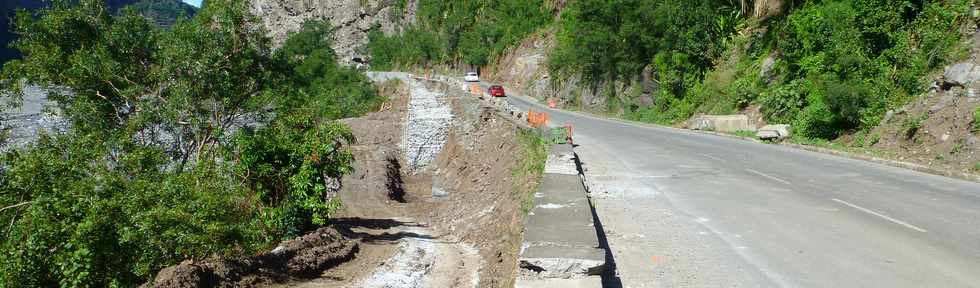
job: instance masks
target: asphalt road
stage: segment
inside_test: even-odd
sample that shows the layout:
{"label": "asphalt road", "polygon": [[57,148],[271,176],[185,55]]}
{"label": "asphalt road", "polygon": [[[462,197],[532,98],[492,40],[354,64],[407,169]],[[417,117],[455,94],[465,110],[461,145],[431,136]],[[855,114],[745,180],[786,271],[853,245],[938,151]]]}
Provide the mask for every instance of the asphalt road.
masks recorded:
{"label": "asphalt road", "polygon": [[[678,130],[607,120],[571,112],[548,110],[552,124],[573,124],[577,150],[594,187],[594,205],[606,231],[623,287],[980,287],[980,184],[936,176],[867,162],[788,148]],[[520,107],[547,110],[520,97],[508,97],[509,102]]]}

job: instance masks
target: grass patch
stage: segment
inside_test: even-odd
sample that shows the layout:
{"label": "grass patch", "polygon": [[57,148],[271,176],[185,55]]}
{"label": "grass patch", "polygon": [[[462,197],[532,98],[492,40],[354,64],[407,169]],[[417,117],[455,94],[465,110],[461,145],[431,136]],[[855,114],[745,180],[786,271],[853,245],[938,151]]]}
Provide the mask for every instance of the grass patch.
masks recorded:
{"label": "grass patch", "polygon": [[974,109],[973,115],[973,119],[971,125],[971,132],[976,133],[980,133],[980,107],[977,107],[975,111]]}
{"label": "grass patch", "polygon": [[533,207],[534,203],[534,199],[533,195],[537,191],[547,158],[550,145],[538,130],[522,130],[517,133],[519,148],[519,163],[511,170],[515,180],[514,185],[514,192],[520,201],[522,215],[527,215]]}
{"label": "grass patch", "polygon": [[[898,156],[895,152],[871,147],[872,144],[868,144],[860,147],[847,145],[837,142],[821,139],[806,138],[801,136],[794,136],[787,139],[791,143],[822,148],[857,154],[862,154],[880,158],[893,159],[897,159]],[[877,143],[879,138],[878,134],[872,134],[872,140],[865,140],[869,143]]]}
{"label": "grass patch", "polygon": [[756,132],[754,131],[743,130],[739,130],[732,133],[733,134],[737,136],[749,138],[755,138],[756,136]]}

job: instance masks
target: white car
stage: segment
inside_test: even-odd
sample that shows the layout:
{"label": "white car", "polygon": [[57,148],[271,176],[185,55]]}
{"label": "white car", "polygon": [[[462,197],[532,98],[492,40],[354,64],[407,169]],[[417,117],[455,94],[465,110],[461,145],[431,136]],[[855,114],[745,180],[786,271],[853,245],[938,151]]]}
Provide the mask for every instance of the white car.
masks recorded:
{"label": "white car", "polygon": [[478,74],[475,72],[468,72],[464,77],[464,81],[469,82],[480,82]]}

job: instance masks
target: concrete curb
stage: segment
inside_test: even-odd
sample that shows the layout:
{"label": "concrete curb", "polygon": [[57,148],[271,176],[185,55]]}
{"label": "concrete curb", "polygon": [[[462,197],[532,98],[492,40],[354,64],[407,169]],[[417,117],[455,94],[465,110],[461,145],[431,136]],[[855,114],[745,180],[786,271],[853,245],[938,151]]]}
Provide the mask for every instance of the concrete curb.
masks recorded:
{"label": "concrete curb", "polygon": [[[607,268],[607,248],[600,243],[597,218],[574,148],[571,144],[553,144],[542,177],[541,184],[535,194],[535,206],[526,218],[520,254],[518,272],[515,276],[515,287],[563,287],[567,288],[586,287],[602,287],[602,276]],[[524,120],[524,112],[510,105],[507,101],[488,96],[484,93],[473,94],[466,88],[470,85],[457,79],[441,76],[433,76],[426,80],[446,83],[452,87],[456,87],[477,97],[488,106],[494,108],[497,116],[513,123],[521,130],[537,130],[546,135],[551,132],[547,125],[538,128],[530,127]]]}
{"label": "concrete curb", "polygon": [[[578,167],[579,162],[571,144],[554,144],[546,166],[556,166],[544,169],[554,173],[544,173],[538,191],[535,195],[535,205],[528,215],[525,224],[521,249],[519,256],[520,270],[515,281],[515,287],[553,287],[561,285],[565,287],[592,287],[601,286],[603,273],[608,269],[607,252],[601,243],[593,205],[583,178],[582,172]],[[580,281],[569,282],[569,278]]]}

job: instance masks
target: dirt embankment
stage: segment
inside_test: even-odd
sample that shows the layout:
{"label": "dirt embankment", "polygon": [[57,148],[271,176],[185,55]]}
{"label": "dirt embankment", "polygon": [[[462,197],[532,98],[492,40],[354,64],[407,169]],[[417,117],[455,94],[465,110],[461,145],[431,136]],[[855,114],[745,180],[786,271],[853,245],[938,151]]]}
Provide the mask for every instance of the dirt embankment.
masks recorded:
{"label": "dirt embankment", "polygon": [[[345,179],[341,195],[346,207],[341,214],[342,230],[361,241],[361,251],[353,261],[326,272],[322,278],[302,286],[312,287],[511,287],[517,262],[523,216],[520,210],[520,199],[516,193],[531,179],[514,179],[512,170],[518,162],[517,125],[495,115],[492,109],[460,90],[436,82],[418,82],[429,92],[438,92],[437,100],[451,109],[451,123],[441,132],[405,130],[418,129],[400,122],[409,119],[429,119],[426,115],[411,117],[409,109],[420,109],[440,114],[441,110],[410,105],[410,96],[403,94],[394,100],[391,111],[347,121],[361,141],[355,148],[357,159],[356,172]],[[428,163],[423,169],[410,169],[405,155],[426,155],[431,153],[408,153],[399,150],[406,147],[411,149],[441,147],[432,159],[413,162]],[[443,144],[410,145],[415,141],[404,141],[401,137],[442,138]],[[430,135],[444,133],[438,137]]]}
{"label": "dirt embankment", "polygon": [[973,30],[971,56],[946,67],[942,73],[937,73],[928,92],[900,108],[888,112],[878,127],[865,134],[847,135],[838,141],[851,146],[869,147],[876,153],[884,157],[951,171],[980,174],[980,119],[976,118],[980,115],[980,30]]}
{"label": "dirt embankment", "polygon": [[[523,191],[532,179],[515,179],[513,171],[520,159],[516,124],[497,116],[492,109],[459,89],[439,83],[404,79],[399,85],[384,85],[383,91],[391,100],[381,111],[357,118],[341,120],[355,132],[358,142],[350,147],[355,155],[354,172],[344,177],[339,195],[344,206],[334,217],[329,227],[284,243],[273,251],[245,259],[187,262],[165,269],[150,286],[161,287],[421,287],[510,287],[513,283],[523,219],[518,191]],[[448,112],[424,105],[409,105],[420,95],[431,97],[450,111],[452,116],[438,115],[436,122],[448,121],[449,125],[430,127],[407,125],[405,121],[433,121],[427,113]],[[431,153],[414,153],[431,159],[412,159],[413,163],[429,163],[417,169],[407,168],[406,149],[439,149]],[[402,141],[406,137],[441,138],[439,146],[428,142],[412,146],[413,141]]]}
{"label": "dirt embankment", "polygon": [[159,272],[154,282],[146,283],[145,287],[249,287],[269,285],[288,281],[292,279],[316,277],[320,272],[348,261],[353,258],[358,249],[357,243],[343,236],[334,228],[322,228],[314,232],[283,243],[272,251],[256,256],[243,259],[219,259],[204,261],[187,260],[178,265],[166,268]]}

